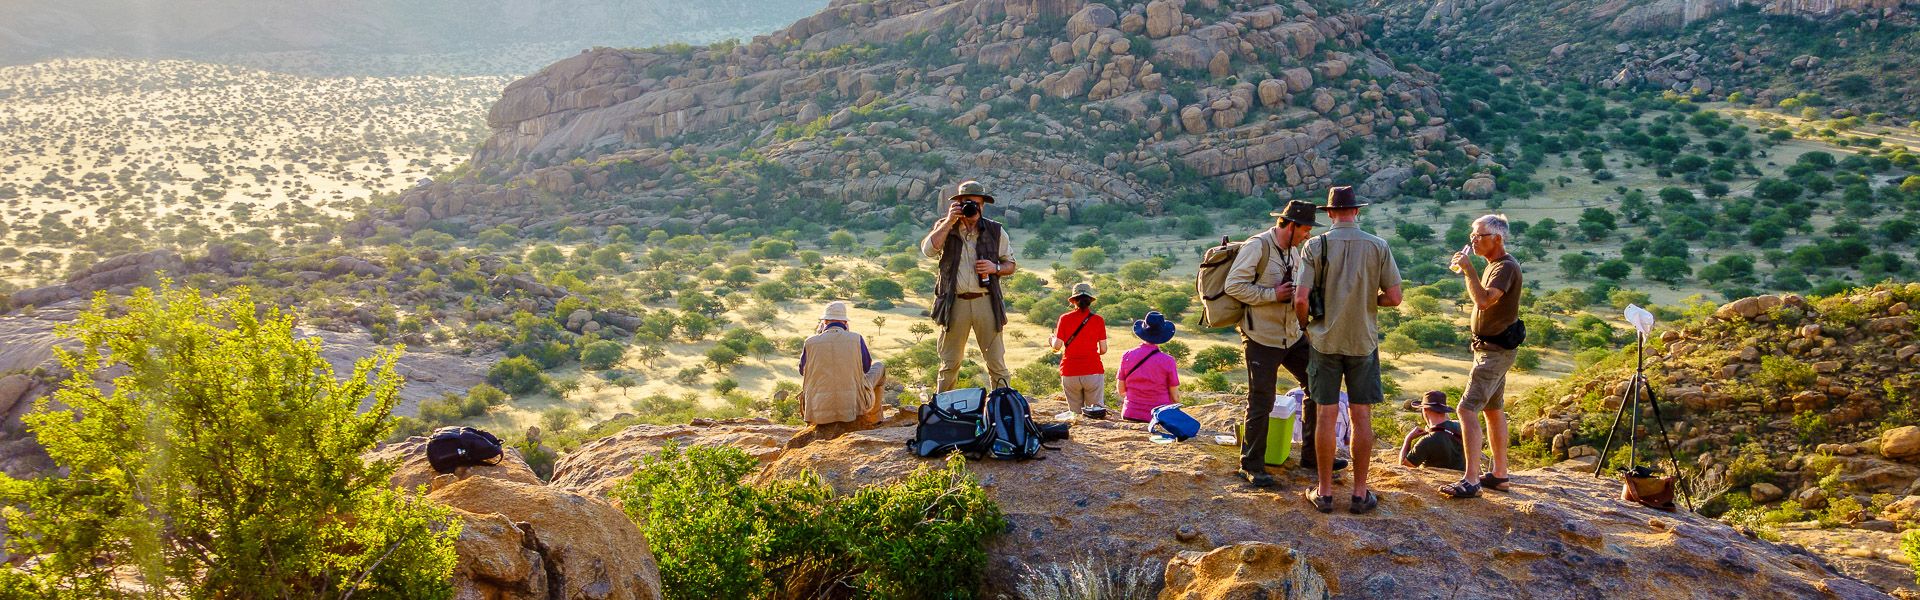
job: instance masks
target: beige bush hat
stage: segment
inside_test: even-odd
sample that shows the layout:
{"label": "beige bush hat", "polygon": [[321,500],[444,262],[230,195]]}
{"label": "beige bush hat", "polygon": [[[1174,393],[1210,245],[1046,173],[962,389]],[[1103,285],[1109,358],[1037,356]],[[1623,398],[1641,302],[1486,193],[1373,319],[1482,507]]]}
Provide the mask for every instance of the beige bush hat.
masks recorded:
{"label": "beige bush hat", "polygon": [[1091,283],[1085,282],[1081,282],[1074,285],[1069,299],[1075,298],[1083,296],[1091,298],[1095,297],[1094,289]]}
{"label": "beige bush hat", "polygon": [[825,321],[849,321],[847,304],[842,301],[835,301],[826,305],[824,312],[820,320]]}
{"label": "beige bush hat", "polygon": [[956,189],[956,193],[949,198],[950,201],[955,201],[969,197],[978,198],[982,203],[991,204],[995,202],[993,197],[986,193],[984,185],[977,181],[968,180],[959,184]]}

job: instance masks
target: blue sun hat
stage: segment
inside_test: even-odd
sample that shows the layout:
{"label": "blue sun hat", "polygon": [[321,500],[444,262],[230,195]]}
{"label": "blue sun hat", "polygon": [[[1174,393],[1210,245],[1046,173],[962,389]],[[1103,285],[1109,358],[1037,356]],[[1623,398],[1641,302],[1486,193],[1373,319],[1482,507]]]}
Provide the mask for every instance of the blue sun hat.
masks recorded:
{"label": "blue sun hat", "polygon": [[1169,341],[1174,337],[1176,329],[1175,323],[1168,321],[1163,314],[1157,311],[1152,311],[1147,314],[1145,319],[1135,321],[1133,327],[1134,334],[1145,342],[1156,345],[1163,344]]}

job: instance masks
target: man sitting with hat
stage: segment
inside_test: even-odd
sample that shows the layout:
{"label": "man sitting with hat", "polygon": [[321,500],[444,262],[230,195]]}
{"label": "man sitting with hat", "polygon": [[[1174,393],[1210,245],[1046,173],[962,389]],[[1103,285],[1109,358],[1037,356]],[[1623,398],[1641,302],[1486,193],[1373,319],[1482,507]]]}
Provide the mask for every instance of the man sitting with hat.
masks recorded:
{"label": "man sitting with hat", "polygon": [[802,378],[799,406],[803,420],[812,425],[788,444],[789,449],[801,447],[812,441],[832,439],[848,432],[871,428],[879,422],[884,407],[879,401],[885,381],[885,366],[883,362],[873,361],[863,336],[848,330],[848,310],[845,302],[836,301],[828,304],[821,318],[818,332],[804,342],[799,367]]}
{"label": "man sitting with hat", "polygon": [[1421,410],[1426,425],[1408,432],[1399,450],[1401,465],[1412,467],[1429,467],[1453,470],[1465,470],[1465,460],[1459,423],[1452,421],[1449,417],[1454,411],[1447,403],[1446,393],[1437,390],[1427,392],[1422,402],[1415,406]]}
{"label": "man sitting with hat", "polygon": [[995,202],[980,182],[968,181],[959,185],[944,214],[921,243],[921,254],[939,262],[931,317],[941,327],[938,345],[940,361],[936,392],[945,392],[955,388],[969,333],[973,336],[986,365],[991,388],[1007,387],[1011,375],[1006,363],[1002,333],[1007,321],[1000,279],[1016,271],[1008,238],[1001,224],[984,217],[985,206]]}
{"label": "man sitting with hat", "polygon": [[[1306,387],[1310,351],[1302,325],[1292,305],[1295,300],[1293,277],[1300,245],[1306,242],[1315,226],[1317,209],[1311,202],[1291,200],[1282,211],[1270,213],[1276,219],[1273,227],[1248,239],[1229,270],[1223,291],[1248,306],[1238,328],[1242,338],[1249,385],[1249,395],[1238,475],[1256,487],[1271,487],[1275,482],[1265,469],[1269,416],[1275,402],[1279,369],[1285,368],[1299,386]],[[1309,409],[1305,413],[1305,437],[1300,465],[1314,470],[1317,411]]]}

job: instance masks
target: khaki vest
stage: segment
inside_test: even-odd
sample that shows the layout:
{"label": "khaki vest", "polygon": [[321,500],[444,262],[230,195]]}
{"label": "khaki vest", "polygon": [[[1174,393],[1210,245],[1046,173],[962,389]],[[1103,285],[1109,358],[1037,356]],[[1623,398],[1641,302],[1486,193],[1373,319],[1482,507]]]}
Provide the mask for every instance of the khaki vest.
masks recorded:
{"label": "khaki vest", "polygon": [[862,336],[835,326],[804,341],[806,363],[802,372],[802,388],[800,394],[800,408],[803,419],[809,424],[823,424],[853,421],[871,409],[875,401],[861,365]]}

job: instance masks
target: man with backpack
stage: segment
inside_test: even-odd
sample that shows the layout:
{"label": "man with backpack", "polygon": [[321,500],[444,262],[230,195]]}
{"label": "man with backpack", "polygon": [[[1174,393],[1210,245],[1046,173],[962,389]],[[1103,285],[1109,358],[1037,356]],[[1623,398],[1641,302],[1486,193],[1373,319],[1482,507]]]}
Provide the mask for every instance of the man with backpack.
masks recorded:
{"label": "man with backpack", "polygon": [[[1275,482],[1265,469],[1269,419],[1276,398],[1278,371],[1284,367],[1303,388],[1307,385],[1308,346],[1301,323],[1292,307],[1294,296],[1293,270],[1297,260],[1297,247],[1306,241],[1316,223],[1316,207],[1307,201],[1290,201],[1282,211],[1270,213],[1276,219],[1273,227],[1248,239],[1240,249],[1226,277],[1224,293],[1246,305],[1244,315],[1236,325],[1242,337],[1249,384],[1249,392],[1238,475],[1256,487],[1271,487]],[[1301,466],[1315,469],[1315,411],[1306,410]]]}
{"label": "man with backpack", "polygon": [[1007,321],[1000,279],[1017,271],[1009,241],[1002,224],[984,217],[984,208],[995,201],[976,180],[959,184],[944,215],[921,242],[922,255],[939,261],[931,316],[941,328],[939,339],[940,366],[936,391],[944,392],[955,388],[969,333],[973,336],[986,363],[992,389],[1006,387],[1010,380],[1002,334]]}
{"label": "man with backpack", "polygon": [[[1320,207],[1334,222],[1328,232],[1307,241],[1297,269],[1295,295],[1306,300],[1294,303],[1297,318],[1306,323],[1311,348],[1308,369],[1308,391],[1317,411],[1315,456],[1330,459],[1334,452],[1333,432],[1342,388],[1347,392],[1352,433],[1353,485],[1349,511],[1360,515],[1376,509],[1380,500],[1368,486],[1368,471],[1374,443],[1370,407],[1384,401],[1378,353],[1377,308],[1398,306],[1402,300],[1402,283],[1397,264],[1386,241],[1358,228],[1358,214],[1366,204],[1358,201],[1351,185],[1330,188],[1327,204]],[[1332,460],[1319,461],[1317,488],[1306,491],[1306,499],[1322,514],[1333,510]]]}

